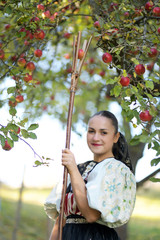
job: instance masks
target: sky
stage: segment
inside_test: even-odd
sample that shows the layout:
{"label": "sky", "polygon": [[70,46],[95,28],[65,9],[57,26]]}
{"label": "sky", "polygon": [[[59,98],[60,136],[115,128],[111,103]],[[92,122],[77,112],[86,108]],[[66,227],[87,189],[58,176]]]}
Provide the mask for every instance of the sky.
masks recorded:
{"label": "sky", "polygon": [[[51,158],[48,167],[43,165],[42,166],[34,167],[34,162],[39,159],[33,155],[35,154],[28,145],[21,140],[15,143],[14,148],[9,151],[4,151],[0,146],[0,181],[12,187],[19,187],[21,183],[24,175],[24,183],[26,187],[52,187],[59,178],[63,176],[63,168],[61,165],[61,153],[65,146],[66,134],[66,129],[62,129],[58,119],[54,119],[46,114],[44,114],[41,119],[34,122],[39,124],[39,128],[35,132],[37,136],[36,140],[29,139],[25,139],[32,147],[38,155]],[[86,127],[78,126],[81,128],[82,138],[73,132],[71,134],[71,141],[70,148],[75,155],[76,161],[78,163],[84,162],[93,159],[92,154],[88,148],[86,141]],[[137,165],[136,172],[136,180],[139,181],[158,168],[156,167],[151,167],[150,162],[155,155],[155,151],[145,149],[144,156]],[[6,118],[6,114],[4,109],[4,114],[2,110],[1,112],[0,123],[5,125]],[[116,111],[115,106],[114,109]]]}

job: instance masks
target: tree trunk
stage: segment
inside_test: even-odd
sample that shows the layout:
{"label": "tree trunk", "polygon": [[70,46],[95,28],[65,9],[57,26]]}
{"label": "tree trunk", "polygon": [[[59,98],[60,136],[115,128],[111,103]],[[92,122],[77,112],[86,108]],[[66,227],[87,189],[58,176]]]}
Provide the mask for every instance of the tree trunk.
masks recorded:
{"label": "tree trunk", "polygon": [[19,190],[19,197],[17,207],[15,218],[15,225],[13,229],[12,236],[12,240],[16,240],[17,238],[17,233],[19,226],[20,220],[20,216],[22,205],[22,196],[24,188],[24,181],[25,167],[24,168],[23,177],[20,189]]}

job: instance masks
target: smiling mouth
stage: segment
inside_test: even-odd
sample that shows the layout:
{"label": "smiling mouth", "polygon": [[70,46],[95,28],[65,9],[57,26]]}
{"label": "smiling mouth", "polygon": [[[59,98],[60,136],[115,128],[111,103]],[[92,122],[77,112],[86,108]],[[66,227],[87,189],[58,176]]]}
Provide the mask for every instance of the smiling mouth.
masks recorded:
{"label": "smiling mouth", "polygon": [[101,146],[101,144],[92,143],[93,146]]}

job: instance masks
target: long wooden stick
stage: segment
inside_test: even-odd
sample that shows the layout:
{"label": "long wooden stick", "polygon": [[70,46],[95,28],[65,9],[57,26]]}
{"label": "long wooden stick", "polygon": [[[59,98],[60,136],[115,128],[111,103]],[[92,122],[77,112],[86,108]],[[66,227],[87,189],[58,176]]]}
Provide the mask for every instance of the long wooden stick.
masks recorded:
{"label": "long wooden stick", "polygon": [[[91,42],[92,37],[91,36],[88,42],[85,40],[83,47],[84,53],[83,59],[79,61],[79,66],[77,66],[78,58],[78,52],[80,47],[81,33],[82,32],[78,32],[77,40],[74,36],[73,43],[73,52],[72,71],[71,79],[70,96],[69,105],[67,123],[66,138],[66,142],[65,147],[69,149],[70,147],[71,130],[72,118],[73,109],[74,103],[74,99],[77,86],[78,80],[84,61],[85,58],[90,44]],[[64,215],[64,207],[65,197],[67,186],[67,180],[68,172],[66,167],[64,167],[63,180],[63,185],[61,198],[60,211],[59,219],[58,234],[58,240],[62,240],[63,219]]]}

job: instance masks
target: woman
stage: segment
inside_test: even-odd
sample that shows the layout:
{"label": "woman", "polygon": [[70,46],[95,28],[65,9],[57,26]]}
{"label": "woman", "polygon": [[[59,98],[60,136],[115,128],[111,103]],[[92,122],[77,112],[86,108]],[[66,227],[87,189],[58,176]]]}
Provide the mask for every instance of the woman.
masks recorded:
{"label": "woman", "polygon": [[[118,132],[118,123],[116,118],[110,111],[100,111],[91,117],[88,124],[87,141],[88,146],[93,154],[93,160],[81,164],[77,166],[75,160],[74,154],[68,149],[62,150],[62,165],[67,168],[70,177],[70,181],[67,188],[65,199],[65,206],[64,213],[66,221],[63,228],[63,240],[118,240],[119,238],[114,228],[121,226],[128,221],[132,213],[135,204],[136,186],[136,182],[133,174],[128,152],[128,147],[124,137],[121,133]],[[56,186],[45,203],[45,210],[50,217],[55,218],[55,213],[59,212],[61,194]],[[58,220],[56,220],[50,239],[51,240],[58,240]]]}

